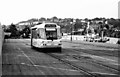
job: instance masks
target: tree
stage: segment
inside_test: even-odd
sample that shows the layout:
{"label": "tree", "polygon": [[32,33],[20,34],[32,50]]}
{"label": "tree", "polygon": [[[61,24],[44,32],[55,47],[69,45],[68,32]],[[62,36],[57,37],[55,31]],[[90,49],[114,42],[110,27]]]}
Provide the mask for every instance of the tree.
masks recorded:
{"label": "tree", "polygon": [[59,19],[55,16],[53,17],[51,18],[53,19]]}
{"label": "tree", "polygon": [[11,36],[9,37],[16,38],[18,32],[15,25],[12,23],[10,26],[10,28]]}
{"label": "tree", "polygon": [[22,31],[22,37],[25,38],[29,38],[30,30],[31,29],[27,26],[25,26],[25,27]]}
{"label": "tree", "polygon": [[46,18],[42,17],[38,20],[41,21],[46,21]]}
{"label": "tree", "polygon": [[81,28],[82,28],[83,25],[81,24],[83,23],[77,22],[74,24],[74,30],[76,31]]}

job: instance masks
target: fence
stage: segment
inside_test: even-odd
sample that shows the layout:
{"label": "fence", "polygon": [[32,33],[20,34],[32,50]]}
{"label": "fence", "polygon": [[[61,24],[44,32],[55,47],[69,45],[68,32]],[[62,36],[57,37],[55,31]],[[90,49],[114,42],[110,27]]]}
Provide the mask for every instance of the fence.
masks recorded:
{"label": "fence", "polygon": [[[82,35],[72,35],[72,39],[73,41],[76,40],[81,41],[85,41],[87,39],[83,37],[86,37]],[[117,44],[117,43],[119,39],[118,38],[114,38],[108,37],[110,40],[105,43]],[[62,37],[62,40],[71,40],[71,35],[66,35]]]}

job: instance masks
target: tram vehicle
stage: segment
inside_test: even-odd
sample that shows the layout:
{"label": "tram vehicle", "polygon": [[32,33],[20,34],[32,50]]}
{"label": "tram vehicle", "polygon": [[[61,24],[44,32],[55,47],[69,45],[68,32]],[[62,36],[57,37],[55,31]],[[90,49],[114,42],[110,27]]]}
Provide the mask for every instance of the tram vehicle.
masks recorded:
{"label": "tram vehicle", "polygon": [[33,27],[31,27],[31,47],[34,48],[32,47],[43,48],[56,48],[60,50],[61,52],[61,44],[62,46],[61,40],[62,36],[61,35],[60,26],[59,26],[55,23],[42,23],[37,25],[36,25]]}

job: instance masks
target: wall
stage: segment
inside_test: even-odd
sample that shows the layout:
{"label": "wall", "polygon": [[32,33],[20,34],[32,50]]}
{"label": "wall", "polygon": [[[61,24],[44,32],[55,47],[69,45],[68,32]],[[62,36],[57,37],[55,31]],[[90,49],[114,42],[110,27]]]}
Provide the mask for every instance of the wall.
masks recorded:
{"label": "wall", "polygon": [[0,75],[2,75],[2,48],[4,37],[3,30],[1,24],[0,25]]}

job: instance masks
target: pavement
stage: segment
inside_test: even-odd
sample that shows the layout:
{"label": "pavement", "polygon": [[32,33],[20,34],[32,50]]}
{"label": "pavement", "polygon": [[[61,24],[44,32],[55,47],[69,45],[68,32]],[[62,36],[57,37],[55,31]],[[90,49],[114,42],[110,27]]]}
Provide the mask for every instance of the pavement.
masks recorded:
{"label": "pavement", "polygon": [[[71,75],[82,75],[82,73],[76,70],[72,69],[68,66],[61,62],[57,60],[56,59],[49,56],[44,53],[41,53],[40,51],[33,49],[31,49],[30,43],[30,39],[6,39],[4,45],[3,43],[2,60],[2,74],[5,75],[38,75]],[[92,63],[91,65],[85,62],[85,59],[81,59],[81,61],[79,61],[70,57],[64,55],[67,54],[77,54],[79,53],[80,55],[90,57],[90,60],[95,60],[100,61],[101,59],[101,62],[106,64],[105,62],[109,63],[107,62],[109,61],[110,63],[107,65],[113,66],[111,67],[116,67],[116,65],[111,64],[111,62],[116,61],[106,58],[100,57],[93,55],[91,55],[83,53],[84,51],[88,51],[87,50],[92,53],[96,52],[94,51],[90,51],[90,50],[91,49],[86,49],[88,46],[89,47],[91,48],[94,47],[96,50],[95,46],[91,46],[93,44],[87,45],[83,45],[89,43],[83,42],[83,44],[79,45],[80,41],[78,42],[76,41],[74,45],[73,40],[71,44],[70,42],[72,41],[65,41],[67,42],[63,43],[64,47],[62,53],[60,54],[63,59],[67,59],[74,62],[75,63],[81,66],[88,68],[94,72],[92,73],[105,73],[105,71],[107,75],[111,73],[111,70],[110,72],[105,70],[105,68],[102,68],[101,70],[101,66],[94,66]],[[74,47],[75,46],[79,48],[79,49],[77,49],[81,51],[78,52],[76,50],[76,52],[72,50]],[[84,50],[80,49],[81,48],[85,48]],[[65,46],[69,47],[71,48],[66,48]],[[105,59],[106,59],[104,63],[103,60]],[[116,63],[114,62],[114,64],[118,64]],[[104,55],[99,55],[102,56]],[[99,46],[98,48],[100,48]],[[107,49],[109,49],[108,47]],[[101,51],[97,51],[99,52]],[[100,53],[96,53],[98,54]],[[104,54],[103,52],[102,54]],[[110,54],[109,52],[108,54]],[[76,44],[77,43],[79,44]]]}

